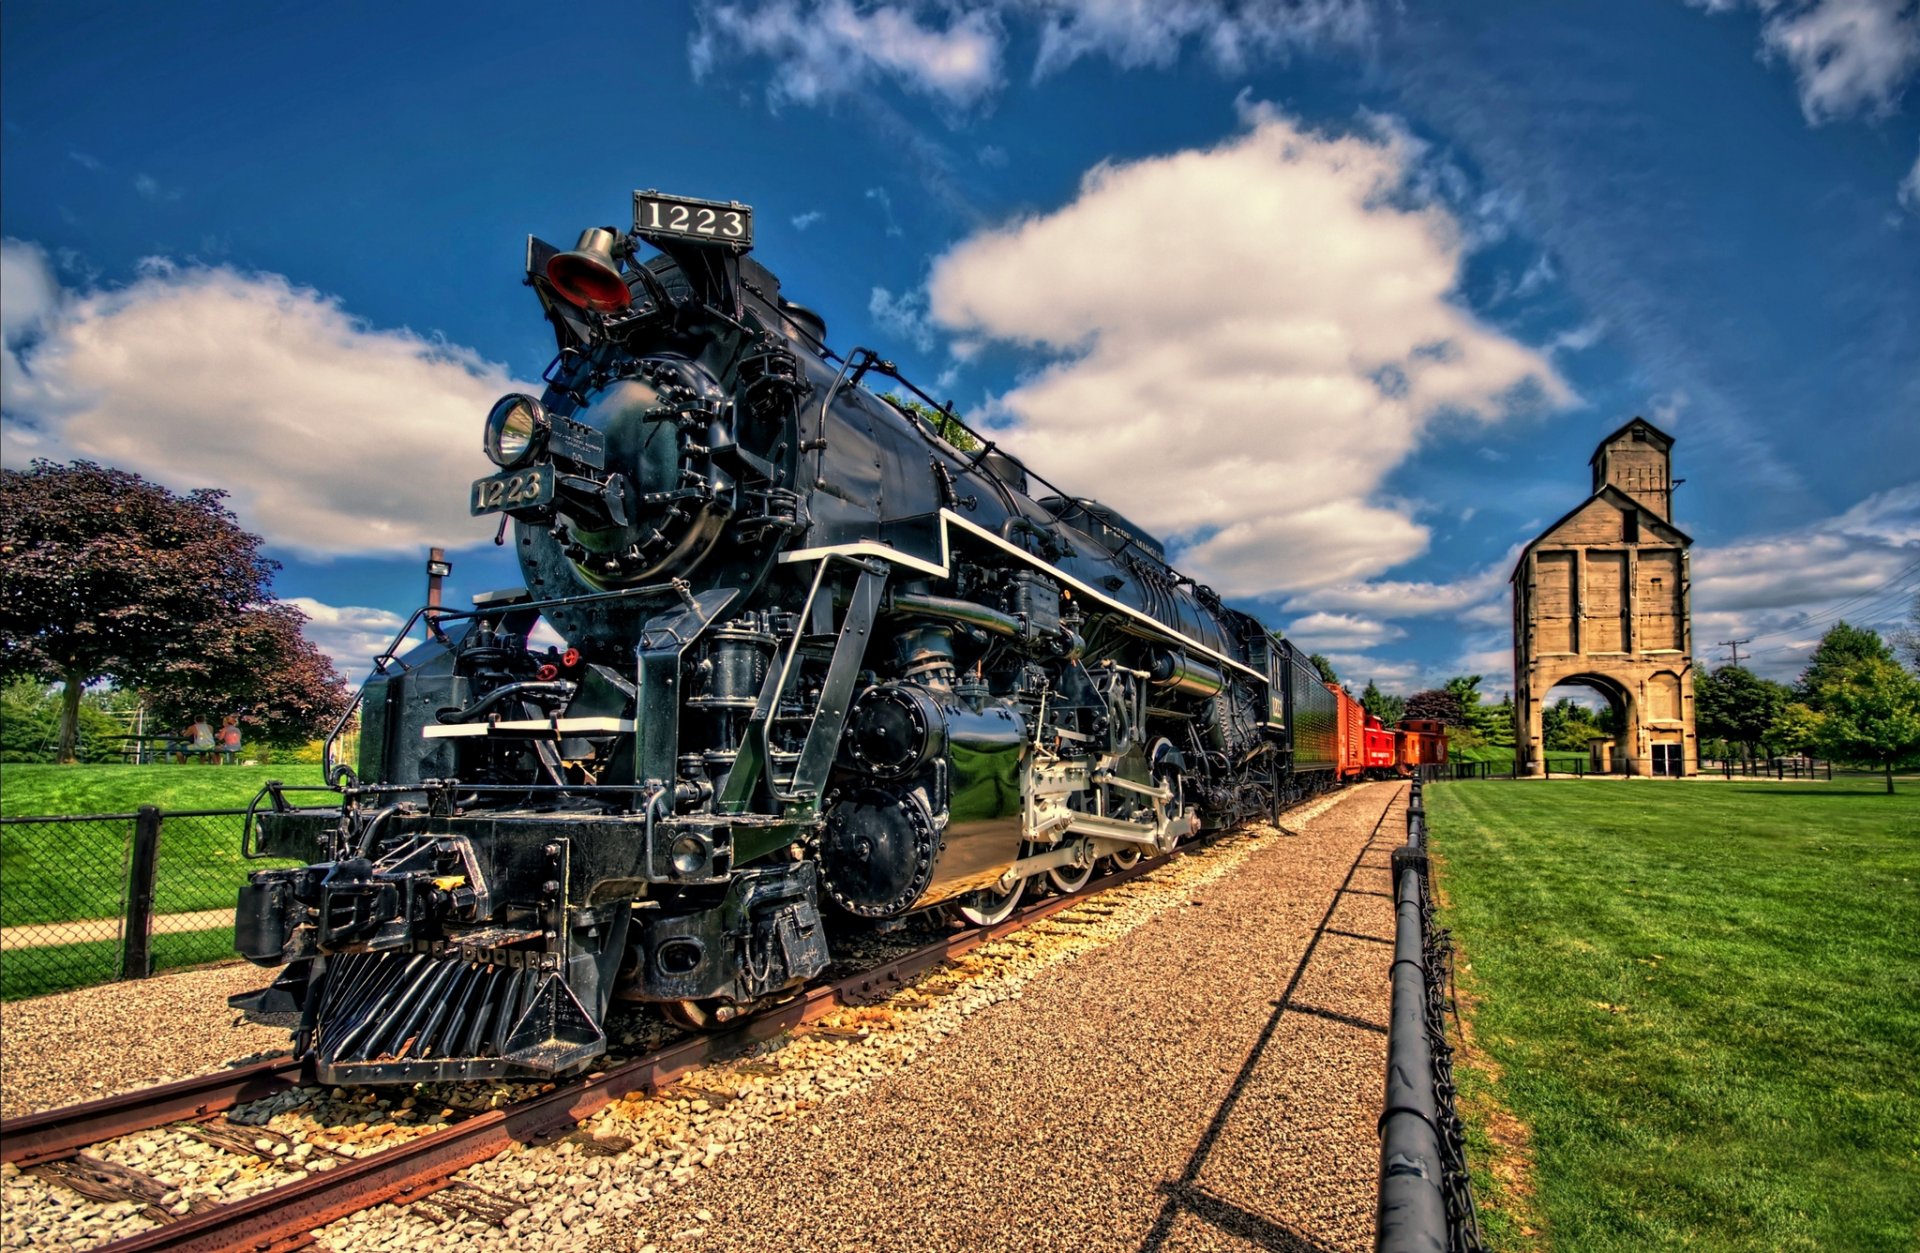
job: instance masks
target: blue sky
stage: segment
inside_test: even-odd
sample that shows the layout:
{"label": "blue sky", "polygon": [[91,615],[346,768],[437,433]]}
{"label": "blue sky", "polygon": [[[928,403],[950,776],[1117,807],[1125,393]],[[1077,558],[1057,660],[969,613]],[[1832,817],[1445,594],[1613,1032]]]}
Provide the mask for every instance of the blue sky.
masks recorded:
{"label": "blue sky", "polygon": [[827,320],[835,344],[880,346],[1068,489],[1098,496],[1169,537],[1182,565],[1337,662],[1344,678],[1408,691],[1464,669],[1510,687],[1505,579],[1516,547],[1584,497],[1593,444],[1636,413],[1676,435],[1677,523],[1693,534],[1697,651],[1741,637],[1763,671],[1789,677],[1832,617],[1894,624],[1920,583],[1920,7],[1910,0],[1178,1],[1152,5],[1043,0],[626,5],[539,19],[523,6],[398,4],[111,6],[15,0],[0,10],[5,464],[88,455],[182,488],[218,485],[283,564],[276,591],[309,611],[313,637],[354,671],[420,597],[425,546],[454,548],[454,598],[515,582],[515,572],[464,513],[466,481],[483,473],[479,425],[494,396],[539,377],[553,344],[518,276],[527,233],[566,243],[584,226],[620,222],[636,186],[753,204],[761,259]]}

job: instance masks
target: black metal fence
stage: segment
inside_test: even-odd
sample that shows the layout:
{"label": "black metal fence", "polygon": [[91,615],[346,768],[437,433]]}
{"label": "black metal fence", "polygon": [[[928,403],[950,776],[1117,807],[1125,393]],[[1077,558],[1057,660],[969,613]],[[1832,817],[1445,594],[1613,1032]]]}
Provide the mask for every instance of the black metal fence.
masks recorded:
{"label": "black metal fence", "polygon": [[1455,1111],[1451,1048],[1446,1037],[1447,988],[1451,983],[1452,944],[1446,930],[1433,926],[1422,783],[1416,779],[1410,790],[1407,843],[1395,849],[1392,858],[1397,920],[1395,939],[1385,1095],[1379,1125],[1381,1144],[1375,1248],[1380,1253],[1481,1253],[1485,1250],[1465,1158],[1463,1129]]}
{"label": "black metal fence", "polygon": [[133,814],[0,818],[0,999],[31,996],[232,958],[232,913],[238,891],[250,871],[283,862],[246,861],[241,855],[242,809],[165,812],[147,806]]}
{"label": "black metal fence", "polygon": [[1833,762],[1805,757],[1779,757],[1751,760],[1732,758],[1714,759],[1704,758],[1699,761],[1700,774],[1717,774],[1729,779],[1737,777],[1755,777],[1779,779],[1823,779],[1831,782],[1833,775]]}

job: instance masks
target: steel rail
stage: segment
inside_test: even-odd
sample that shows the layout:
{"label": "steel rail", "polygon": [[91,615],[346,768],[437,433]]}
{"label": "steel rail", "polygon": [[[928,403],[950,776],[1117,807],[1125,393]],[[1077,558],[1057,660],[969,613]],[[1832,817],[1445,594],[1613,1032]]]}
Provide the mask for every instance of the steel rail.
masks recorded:
{"label": "steel rail", "polygon": [[[790,1003],[752,1017],[724,1032],[690,1038],[612,1068],[562,1082],[556,1089],[506,1108],[479,1113],[435,1132],[277,1188],[219,1206],[102,1246],[101,1253],[273,1253],[306,1245],[313,1230],[386,1201],[412,1202],[445,1186],[456,1172],[499,1155],[515,1144],[540,1144],[560,1137],[613,1102],[640,1089],[657,1090],[708,1061],[813,1022],[842,1007],[854,1006],[903,986],[910,977],[1146,875],[1233,832],[1234,827],[1099,879],[1094,888],[1029,904],[994,926],[969,928],[895,958],[809,990]],[[39,1116],[49,1121],[88,1109],[84,1106]],[[285,1061],[278,1064],[298,1074],[298,1066]],[[179,1115],[146,1122],[151,1127]]]}
{"label": "steel rail", "polygon": [[287,1054],[261,1062],[0,1122],[0,1160],[20,1166],[68,1158],[84,1147],[181,1120],[208,1115],[300,1085],[307,1071]]}

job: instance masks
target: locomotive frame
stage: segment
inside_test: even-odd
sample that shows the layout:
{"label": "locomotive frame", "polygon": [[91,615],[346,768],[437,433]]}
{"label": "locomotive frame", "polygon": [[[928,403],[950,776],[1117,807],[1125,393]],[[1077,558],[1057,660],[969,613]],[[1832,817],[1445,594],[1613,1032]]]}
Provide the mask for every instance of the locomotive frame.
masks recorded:
{"label": "locomotive frame", "polygon": [[[933,404],[887,361],[866,348],[834,354],[818,317],[780,294],[779,282],[741,244],[636,225],[593,229],[571,251],[529,239],[526,279],[557,337],[542,396],[511,395],[494,405],[482,446],[500,471],[472,489],[474,511],[511,525],[525,586],[476,598],[473,610],[419,612],[428,640],[399,653],[412,621],[363,685],[358,760],[336,761],[329,736],[327,805],[303,805],[271,785],[242,851],[304,863],[293,870],[261,870],[241,890],[235,946],[253,962],[286,969],[269,989],[234,999],[252,1011],[298,1009],[297,1048],[325,1083],[554,1075],[585,1067],[607,1047],[603,1023],[615,998],[658,1003],[676,1020],[705,1028],[793,995],[828,964],[828,925],[862,925],[939,907],[979,924],[1008,916],[1031,884],[1084,889],[1099,864],[1168,851],[1191,832],[1272,815],[1297,796],[1364,774],[1399,770],[1423,732],[1366,728],[1358,705],[1324,683],[1301,652],[1172,567],[1157,540],[1100,502],[1070,496],[938,407],[980,445],[961,450],[863,384],[892,378]],[[540,617],[568,640],[543,654],[528,646]]]}

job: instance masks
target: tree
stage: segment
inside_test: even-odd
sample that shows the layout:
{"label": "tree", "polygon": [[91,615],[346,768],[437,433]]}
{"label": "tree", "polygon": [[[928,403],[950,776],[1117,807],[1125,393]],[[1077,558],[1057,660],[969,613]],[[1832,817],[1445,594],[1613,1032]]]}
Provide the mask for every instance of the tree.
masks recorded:
{"label": "tree", "polygon": [[279,603],[247,609],[224,626],[217,638],[210,637],[195,656],[180,663],[162,680],[149,685],[145,692],[163,725],[182,726],[197,714],[238,714],[245,739],[283,748],[301,745],[330,731],[352,696],[330,659],[305,638],[300,628],[307,618],[296,607]]}
{"label": "tree", "polygon": [[1308,662],[1315,667],[1324,682],[1337,685],[1340,681],[1333,666],[1327,657],[1316,652],[1308,655]]}
{"label": "tree", "polygon": [[1459,698],[1450,691],[1436,689],[1430,689],[1416,693],[1407,699],[1404,714],[1406,718],[1439,721],[1450,727],[1463,727],[1468,725],[1465,711]]}
{"label": "tree", "polygon": [[1592,711],[1568,698],[1563,698],[1544,708],[1542,719],[1545,748],[1554,751],[1588,751],[1591,741],[1602,736],[1603,732],[1595,722]]}
{"label": "tree", "polygon": [[1821,716],[1802,702],[1788,702],[1767,733],[1766,743],[1772,752],[1780,754],[1797,754],[1805,752],[1818,740]]}
{"label": "tree", "polygon": [[1829,758],[1854,764],[1877,766],[1885,771],[1887,793],[1894,792],[1893,769],[1920,761],[1920,681],[1891,659],[1866,656],[1851,663],[1819,691],[1823,705],[1814,743]]}
{"label": "tree", "polygon": [[1814,651],[1794,690],[1794,695],[1817,711],[1823,709],[1821,691],[1840,678],[1856,661],[1872,659],[1892,661],[1894,656],[1884,640],[1872,629],[1854,627],[1842,620],[1827,631]]}
{"label": "tree", "polygon": [[1743,667],[1728,665],[1711,672],[1698,671],[1695,676],[1697,725],[1700,734],[1724,739],[1743,745],[1749,758],[1754,757],[1788,704],[1792,694],[1785,686],[1762,678]]}
{"label": "tree", "polygon": [[[216,659],[265,688],[277,665],[294,657],[285,647],[266,648],[283,628],[253,618],[269,600],[275,563],[260,555],[260,539],[240,528],[217,490],[199,489],[182,496],[132,473],[81,460],[67,466],[37,459],[28,471],[0,470],[0,677],[26,676],[63,685],[55,757],[63,763],[75,761],[82,694],[89,683],[108,678],[121,688],[177,689],[184,674],[210,675]],[[231,694],[211,691],[203,701]]]}
{"label": "tree", "polygon": [[1404,715],[1406,700],[1402,697],[1381,692],[1374,681],[1369,680],[1359,699],[1364,708],[1384,724],[1392,725],[1400,721]]}
{"label": "tree", "polygon": [[965,452],[977,449],[980,443],[961,423],[955,415],[929,405],[916,399],[889,392],[882,394],[881,398],[915,419],[957,450]]}

